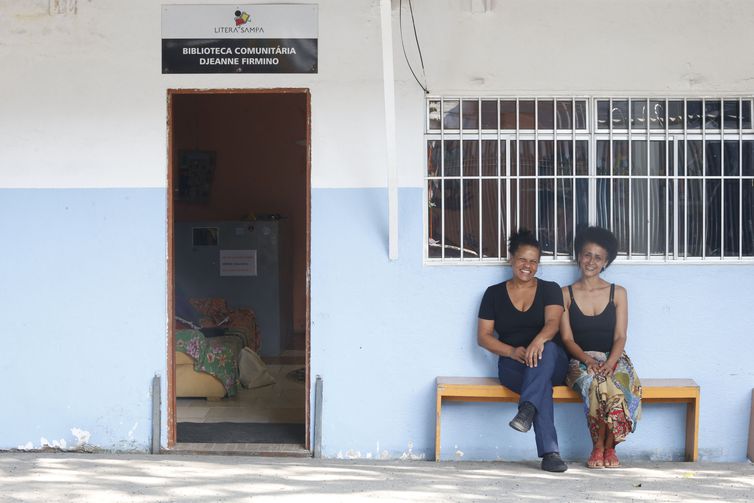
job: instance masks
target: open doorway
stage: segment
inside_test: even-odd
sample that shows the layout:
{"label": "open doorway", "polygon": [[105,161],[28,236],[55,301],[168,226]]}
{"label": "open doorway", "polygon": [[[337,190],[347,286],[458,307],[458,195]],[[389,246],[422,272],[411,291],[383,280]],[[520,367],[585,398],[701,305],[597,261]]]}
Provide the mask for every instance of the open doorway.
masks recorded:
{"label": "open doorway", "polygon": [[309,107],[308,90],[169,90],[169,223],[169,369],[169,448],[213,452],[305,453],[309,446],[308,419],[309,415],[308,390],[309,292],[308,288],[310,216]]}

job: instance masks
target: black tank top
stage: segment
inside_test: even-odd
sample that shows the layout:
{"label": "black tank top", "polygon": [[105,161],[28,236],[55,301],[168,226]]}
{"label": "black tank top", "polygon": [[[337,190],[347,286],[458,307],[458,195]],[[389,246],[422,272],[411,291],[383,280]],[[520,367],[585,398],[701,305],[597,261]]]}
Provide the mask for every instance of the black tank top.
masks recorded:
{"label": "black tank top", "polygon": [[598,351],[607,353],[612,349],[616,319],[616,308],[614,302],[614,293],[615,285],[611,283],[609,302],[603,311],[599,314],[592,316],[588,316],[582,313],[575,301],[573,295],[572,287],[569,284],[568,289],[571,300],[569,311],[570,322],[575,342],[585,351]]}

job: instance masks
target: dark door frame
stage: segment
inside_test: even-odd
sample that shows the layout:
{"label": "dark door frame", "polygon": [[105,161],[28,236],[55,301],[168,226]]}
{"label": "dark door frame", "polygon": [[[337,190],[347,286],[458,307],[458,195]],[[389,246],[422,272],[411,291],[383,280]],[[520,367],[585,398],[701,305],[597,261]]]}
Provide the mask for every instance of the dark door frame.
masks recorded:
{"label": "dark door frame", "polygon": [[308,88],[272,88],[270,89],[167,89],[167,178],[167,304],[168,325],[167,336],[167,358],[168,380],[167,426],[168,432],[167,447],[172,448],[176,443],[176,407],[175,384],[174,301],[175,275],[173,231],[174,217],[173,195],[174,191],[174,164],[175,156],[173,150],[173,95],[185,94],[304,94],[306,98],[306,262],[305,343],[305,387],[306,391],[305,410],[305,448],[311,451],[310,418],[310,356],[311,352],[310,337],[310,311],[311,301],[309,280],[311,264],[311,95]]}

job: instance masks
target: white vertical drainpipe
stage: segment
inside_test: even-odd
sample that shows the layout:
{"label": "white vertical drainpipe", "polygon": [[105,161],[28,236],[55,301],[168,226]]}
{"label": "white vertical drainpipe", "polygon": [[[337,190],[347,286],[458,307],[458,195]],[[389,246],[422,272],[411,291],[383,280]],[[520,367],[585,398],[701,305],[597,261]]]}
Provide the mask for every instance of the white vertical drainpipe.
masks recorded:
{"label": "white vertical drainpipe", "polygon": [[386,148],[388,195],[389,260],[398,260],[398,176],[396,160],[396,132],[394,75],[393,60],[392,25],[392,19],[391,0],[380,0],[383,77],[385,117]]}

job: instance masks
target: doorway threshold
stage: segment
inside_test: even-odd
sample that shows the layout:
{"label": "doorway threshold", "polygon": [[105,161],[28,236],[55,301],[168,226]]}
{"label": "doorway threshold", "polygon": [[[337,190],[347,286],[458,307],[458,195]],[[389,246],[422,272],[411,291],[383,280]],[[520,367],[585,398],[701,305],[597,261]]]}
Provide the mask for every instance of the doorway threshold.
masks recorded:
{"label": "doorway threshold", "polygon": [[176,443],[171,449],[162,449],[161,452],[165,454],[215,455],[255,456],[272,457],[312,457],[311,452],[305,448],[303,444],[246,443],[197,443],[184,442]]}

